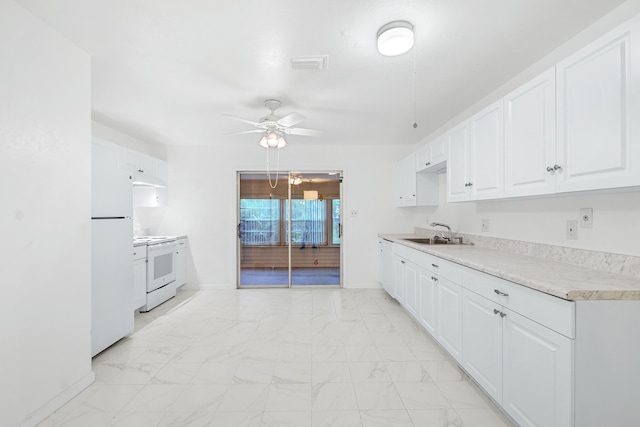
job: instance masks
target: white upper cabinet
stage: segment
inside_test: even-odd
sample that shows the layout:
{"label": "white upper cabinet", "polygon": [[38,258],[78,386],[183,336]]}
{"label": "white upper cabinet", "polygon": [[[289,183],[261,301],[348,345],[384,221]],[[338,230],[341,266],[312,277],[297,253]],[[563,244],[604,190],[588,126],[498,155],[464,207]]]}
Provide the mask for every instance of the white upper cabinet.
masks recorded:
{"label": "white upper cabinet", "polygon": [[396,176],[397,188],[397,200],[396,202],[397,206],[416,206],[416,186],[415,153],[400,160],[397,164],[397,172]]}
{"label": "white upper cabinet", "polygon": [[504,190],[503,179],[504,162],[503,115],[503,103],[501,99],[472,117],[469,122],[470,138],[470,176],[469,187],[471,200],[477,200],[501,198]]}
{"label": "white upper cabinet", "polygon": [[557,157],[558,173],[557,192],[564,192],[622,187],[640,185],[640,82],[640,16],[607,34],[557,65]]}
{"label": "white upper cabinet", "polygon": [[415,153],[415,169],[417,173],[424,170],[431,166],[431,148],[430,144],[426,144],[419,148]]}
{"label": "white upper cabinet", "polygon": [[447,160],[446,144],[447,136],[443,136],[422,146],[415,152],[416,168],[416,172],[435,170],[434,173],[438,168],[434,168]]}
{"label": "white upper cabinet", "polygon": [[469,200],[468,184],[469,182],[469,139],[468,122],[464,122],[446,135],[448,139],[447,191],[447,199],[449,202]]}
{"label": "white upper cabinet", "polygon": [[439,192],[439,180],[437,174],[425,173],[416,173],[416,153],[415,152],[397,162],[396,181],[397,185],[396,196],[396,205],[400,207],[415,206],[435,206],[438,204]]}
{"label": "white upper cabinet", "polygon": [[556,163],[555,68],[552,68],[511,93],[504,98],[504,145],[505,197],[538,195],[555,193],[556,172],[553,168]]}
{"label": "white upper cabinet", "polygon": [[503,180],[504,143],[503,136],[503,105],[501,100],[481,111],[449,133],[449,148],[447,172],[448,190],[448,202],[475,200],[502,198],[504,189]]}

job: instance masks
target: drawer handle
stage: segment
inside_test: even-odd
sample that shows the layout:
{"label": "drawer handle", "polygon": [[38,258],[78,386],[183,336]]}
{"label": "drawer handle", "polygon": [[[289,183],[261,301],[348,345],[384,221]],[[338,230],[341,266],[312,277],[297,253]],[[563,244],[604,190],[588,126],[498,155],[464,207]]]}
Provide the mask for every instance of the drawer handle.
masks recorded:
{"label": "drawer handle", "polygon": [[438,278],[433,276],[431,277],[432,281],[437,282],[438,280]]}
{"label": "drawer handle", "polygon": [[439,268],[439,265],[438,265],[434,263],[432,263],[432,266],[435,268]]}
{"label": "drawer handle", "polygon": [[498,314],[501,312],[499,310],[495,309],[493,310],[494,314]]}
{"label": "drawer handle", "polygon": [[498,295],[503,296],[509,296],[509,294],[499,291],[501,290],[495,289],[494,288],[494,292]]}

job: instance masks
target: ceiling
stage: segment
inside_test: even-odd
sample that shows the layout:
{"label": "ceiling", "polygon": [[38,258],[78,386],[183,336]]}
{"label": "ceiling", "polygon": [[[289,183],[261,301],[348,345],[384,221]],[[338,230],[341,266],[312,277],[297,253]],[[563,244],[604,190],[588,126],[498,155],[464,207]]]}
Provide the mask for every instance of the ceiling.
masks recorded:
{"label": "ceiling", "polygon": [[[312,144],[415,144],[624,1],[622,0],[236,0],[16,0],[92,56],[92,119],[151,143],[220,145],[229,142],[251,146],[259,140],[257,134],[225,135],[230,132],[248,130],[251,126],[222,115],[231,114],[255,121],[268,113],[263,104],[268,97],[281,100],[280,116],[296,111],[307,118],[299,127],[325,130],[323,137],[289,136],[289,142]],[[385,57],[376,52],[376,31],[383,25],[394,20],[408,20],[415,26],[416,44],[412,52],[396,57]],[[326,55],[329,61],[327,70],[293,70],[289,62],[292,57]]]}

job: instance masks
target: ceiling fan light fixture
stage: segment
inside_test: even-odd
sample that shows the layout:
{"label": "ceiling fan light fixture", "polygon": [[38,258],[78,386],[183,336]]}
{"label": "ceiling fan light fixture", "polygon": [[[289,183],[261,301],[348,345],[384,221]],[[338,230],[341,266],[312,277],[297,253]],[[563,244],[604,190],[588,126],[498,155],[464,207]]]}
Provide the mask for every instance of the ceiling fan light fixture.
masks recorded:
{"label": "ceiling fan light fixture", "polygon": [[413,47],[414,39],[413,25],[407,21],[393,21],[383,26],[378,30],[377,37],[377,46],[379,53],[385,56],[396,56],[407,52]]}
{"label": "ceiling fan light fixture", "polygon": [[278,149],[286,147],[288,145],[282,134],[278,132],[274,131],[269,131],[264,135],[262,136],[259,142],[259,145],[264,148],[278,148]]}

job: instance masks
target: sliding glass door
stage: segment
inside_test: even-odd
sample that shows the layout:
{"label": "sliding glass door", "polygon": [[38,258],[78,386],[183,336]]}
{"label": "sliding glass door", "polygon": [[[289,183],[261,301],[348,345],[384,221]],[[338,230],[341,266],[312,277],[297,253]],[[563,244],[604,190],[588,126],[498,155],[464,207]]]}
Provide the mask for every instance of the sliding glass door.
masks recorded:
{"label": "sliding glass door", "polygon": [[244,173],[239,173],[238,232],[239,266],[238,287],[337,286],[341,285],[341,174],[337,172],[300,172],[280,173],[276,184],[275,177],[262,173]]}

